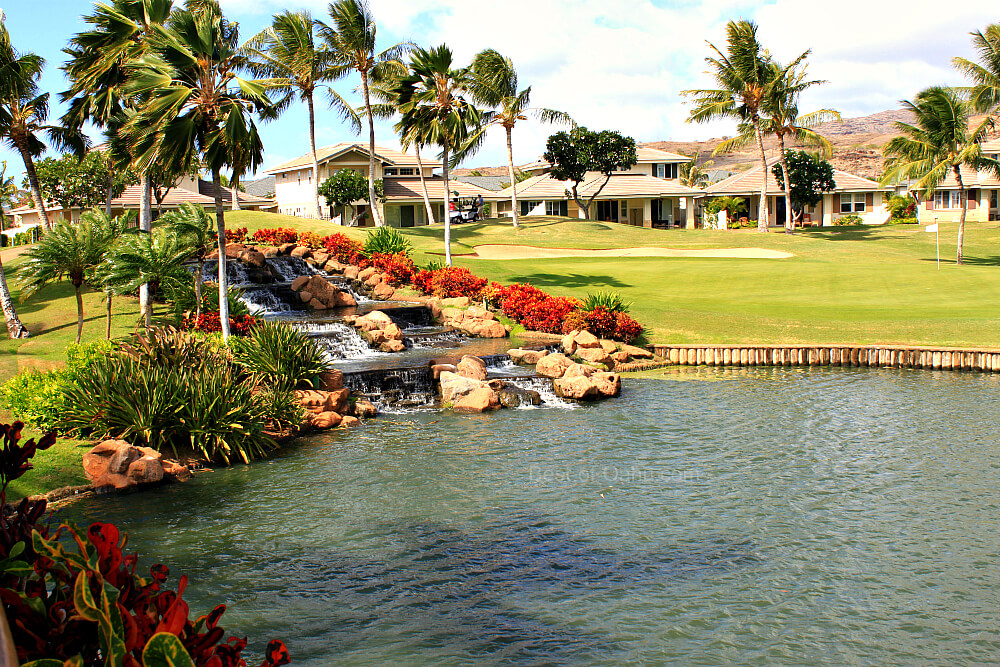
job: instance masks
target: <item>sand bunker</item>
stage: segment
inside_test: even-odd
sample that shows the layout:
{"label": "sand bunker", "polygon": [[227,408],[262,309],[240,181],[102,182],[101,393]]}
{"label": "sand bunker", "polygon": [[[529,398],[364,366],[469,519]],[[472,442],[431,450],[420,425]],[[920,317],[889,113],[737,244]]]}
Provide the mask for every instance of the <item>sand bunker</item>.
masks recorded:
{"label": "sand bunker", "polygon": [[475,246],[476,255],[480,258],[498,260],[579,257],[641,257],[718,258],[783,259],[793,257],[792,253],[775,250],[759,248],[676,249],[657,247],[625,248],[596,250],[557,248],[491,244]]}

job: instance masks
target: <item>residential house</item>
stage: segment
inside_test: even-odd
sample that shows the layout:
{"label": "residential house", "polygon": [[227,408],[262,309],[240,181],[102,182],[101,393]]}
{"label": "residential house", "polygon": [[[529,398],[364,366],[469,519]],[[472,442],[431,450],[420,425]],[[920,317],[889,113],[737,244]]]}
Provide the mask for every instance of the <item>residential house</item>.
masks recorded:
{"label": "residential house", "polygon": [[[998,200],[1000,196],[1000,180],[995,173],[960,167],[963,186],[966,190],[966,220],[972,222],[1000,221],[1000,208]],[[938,221],[957,221],[961,210],[961,196],[958,182],[953,173],[949,172],[931,194],[915,191],[912,183],[900,185],[899,193],[915,197],[918,201],[917,217],[921,223],[928,224]],[[1000,138],[982,144],[983,153],[995,159],[1000,159]]]}
{"label": "residential house", "polygon": [[[881,186],[876,182],[841,170],[834,169],[835,190],[824,194],[820,203],[805,210],[801,220],[803,224],[833,225],[837,219],[849,215],[855,215],[861,218],[863,224],[883,224],[889,219],[888,200],[892,189]],[[743,198],[746,202],[745,216],[751,220],[757,220],[760,195],[763,183],[761,166],[733,175],[705,188],[704,192],[709,198],[725,196]],[[780,226],[785,224],[785,194],[769,167],[767,175],[769,226]],[[768,166],[773,167],[775,161]]]}
{"label": "residential house", "polygon": [[[679,178],[681,165],[690,160],[686,156],[657,149],[638,147],[638,163],[628,170],[614,171],[605,185],[605,175],[597,172],[588,173],[577,189],[583,202],[599,191],[590,211],[592,219],[646,227],[694,227],[696,222],[695,199],[701,196],[701,191],[681,185]],[[584,213],[570,195],[571,183],[550,176],[551,164],[542,160],[521,167],[521,171],[533,175],[516,185],[520,215],[539,214],[584,217]],[[499,192],[498,215],[510,215],[512,186]]]}
{"label": "residential house", "polygon": [[[443,167],[439,161],[425,158],[419,163],[414,155],[377,145],[375,153],[375,178],[384,180],[385,202],[379,205],[384,220],[393,226],[406,227],[428,224],[422,193],[420,177],[421,164],[435,218],[438,223],[444,219],[445,192],[443,179],[432,172]],[[314,190],[311,154],[306,154],[268,170],[275,178],[275,195],[278,213],[307,218],[315,218],[316,207],[312,199]],[[367,144],[344,142],[318,149],[319,179],[321,183],[341,170],[351,169],[368,178],[369,153]],[[453,198],[470,199],[482,196],[485,201],[496,201],[497,193],[469,183],[452,180],[449,187]],[[338,210],[333,206],[323,205],[322,217],[329,220],[339,216],[342,224],[351,218],[355,210]],[[362,213],[367,207],[367,201],[359,201],[354,204]],[[370,216],[366,216],[360,221],[361,226],[373,224]]]}

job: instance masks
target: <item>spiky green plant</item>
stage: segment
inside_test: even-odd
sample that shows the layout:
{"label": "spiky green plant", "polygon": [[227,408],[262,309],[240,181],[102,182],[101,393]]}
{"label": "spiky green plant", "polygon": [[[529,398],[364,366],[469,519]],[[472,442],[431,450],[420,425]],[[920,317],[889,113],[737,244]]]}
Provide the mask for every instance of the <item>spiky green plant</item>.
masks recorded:
{"label": "spiky green plant", "polygon": [[402,253],[408,255],[412,250],[412,245],[405,236],[392,226],[383,226],[369,230],[364,245],[364,253],[368,258],[375,254],[389,254]]}
{"label": "spiky green plant", "polygon": [[175,211],[168,212],[160,219],[159,224],[169,228],[189,247],[197,262],[197,272],[193,275],[194,307],[196,317],[201,315],[203,270],[206,257],[215,249],[216,237],[213,220],[202,206],[187,202],[183,202]]}
{"label": "spiky green plant", "polygon": [[588,294],[581,307],[583,311],[589,312],[596,308],[601,307],[610,312],[618,312],[627,313],[631,307],[632,303],[624,299],[619,293],[611,291],[599,291],[597,292]]}
{"label": "spiky green plant", "polygon": [[[152,295],[162,294],[179,284],[190,280],[190,274],[182,267],[189,254],[189,247],[169,229],[160,228],[152,232],[128,236],[114,249],[109,260],[106,279],[119,293],[130,293],[139,289],[140,285],[147,284]],[[145,314],[145,327],[152,326],[152,312],[150,308]]]}
{"label": "spiky green plant", "polygon": [[276,386],[292,389],[305,384],[311,385],[320,374],[330,368],[330,362],[313,340],[297,329],[280,322],[262,321],[255,327],[251,336],[231,341],[234,362],[250,375],[254,384],[265,386]]}

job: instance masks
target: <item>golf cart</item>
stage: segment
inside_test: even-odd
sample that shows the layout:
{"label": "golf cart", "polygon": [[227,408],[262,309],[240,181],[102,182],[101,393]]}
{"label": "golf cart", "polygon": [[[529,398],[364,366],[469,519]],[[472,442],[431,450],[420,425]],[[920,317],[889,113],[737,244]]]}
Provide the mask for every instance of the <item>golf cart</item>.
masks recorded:
{"label": "golf cart", "polygon": [[450,221],[454,224],[466,222],[476,222],[480,220],[480,210],[477,198],[471,197],[467,198],[452,199],[452,203],[455,208],[451,210],[449,215]]}

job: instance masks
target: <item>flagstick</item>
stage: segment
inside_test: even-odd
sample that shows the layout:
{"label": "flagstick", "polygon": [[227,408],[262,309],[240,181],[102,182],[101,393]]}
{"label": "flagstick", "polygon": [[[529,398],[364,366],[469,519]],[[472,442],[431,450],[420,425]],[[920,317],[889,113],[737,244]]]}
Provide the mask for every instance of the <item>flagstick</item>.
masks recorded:
{"label": "flagstick", "polygon": [[940,270],[940,247],[939,234],[939,230],[937,227],[935,231],[936,236],[937,256],[937,270]]}

